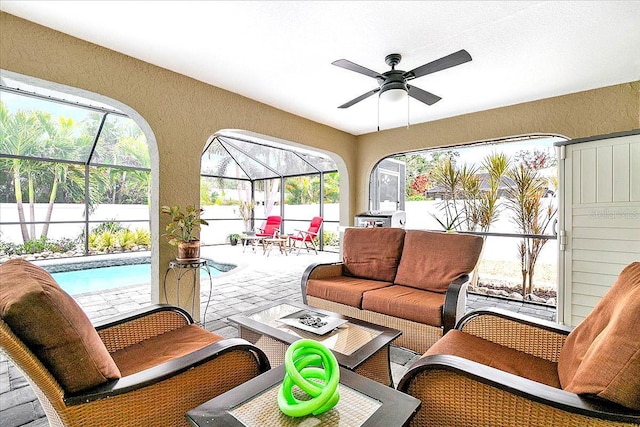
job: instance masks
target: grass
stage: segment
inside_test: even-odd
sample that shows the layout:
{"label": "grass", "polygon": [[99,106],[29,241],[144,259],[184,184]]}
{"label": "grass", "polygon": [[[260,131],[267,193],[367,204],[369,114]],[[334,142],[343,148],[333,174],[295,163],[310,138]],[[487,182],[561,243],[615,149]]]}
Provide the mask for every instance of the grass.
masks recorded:
{"label": "grass", "polygon": [[[480,280],[485,281],[497,281],[511,285],[515,288],[519,289],[522,282],[522,275],[520,263],[516,262],[491,260],[482,259],[479,265],[479,270]],[[535,268],[534,277],[534,287],[547,289],[550,288],[557,290],[557,265],[538,263]]]}

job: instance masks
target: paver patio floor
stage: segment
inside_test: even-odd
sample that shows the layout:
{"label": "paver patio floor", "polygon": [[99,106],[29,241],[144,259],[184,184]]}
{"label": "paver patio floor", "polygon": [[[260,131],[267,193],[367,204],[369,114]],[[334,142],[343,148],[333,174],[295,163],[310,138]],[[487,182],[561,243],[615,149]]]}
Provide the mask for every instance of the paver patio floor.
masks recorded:
{"label": "paver patio floor", "polygon": [[[232,315],[243,312],[277,300],[288,299],[301,302],[300,280],[305,269],[312,263],[338,261],[338,254],[325,252],[285,256],[277,251],[272,251],[268,257],[262,254],[261,250],[254,252],[248,249],[243,253],[240,245],[234,247],[228,246],[203,247],[201,255],[217,262],[236,264],[237,268],[214,278],[210,303],[207,310],[205,328],[224,337],[238,337],[238,330],[226,319]],[[28,426],[39,427],[48,425],[41,406],[24,377],[0,352],[0,424],[4,427]],[[73,296],[86,312],[93,323],[149,305],[151,297],[150,285],[146,284],[87,294]],[[470,294],[466,310],[489,306],[500,307],[549,320],[555,319],[555,312],[553,308],[508,301]],[[392,369],[395,383],[417,357],[414,353],[392,346]],[[203,275],[201,291],[201,313],[204,313],[209,293],[208,279]]]}

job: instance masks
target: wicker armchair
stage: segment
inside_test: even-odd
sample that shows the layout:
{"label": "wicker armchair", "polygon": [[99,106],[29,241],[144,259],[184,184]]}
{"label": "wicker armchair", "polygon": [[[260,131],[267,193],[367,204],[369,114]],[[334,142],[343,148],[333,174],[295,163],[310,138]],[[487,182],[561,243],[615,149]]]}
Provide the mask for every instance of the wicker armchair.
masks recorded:
{"label": "wicker armchair", "polygon": [[640,263],[633,263],[622,272],[616,283],[584,321],[574,329],[497,309],[483,309],[469,313],[408,370],[397,388],[421,400],[423,405],[410,426],[640,426],[640,341],[634,326],[640,316]]}
{"label": "wicker armchair", "polygon": [[[0,346],[7,356],[25,375],[42,405],[51,426],[187,426],[185,412],[271,368],[262,351],[242,339],[224,339],[195,325],[189,314],[180,308],[166,305],[151,306],[92,327],[86,329],[81,317],[77,322],[78,307],[66,293],[61,292],[49,274],[29,263],[9,261],[0,267]],[[21,315],[15,315],[25,309],[32,311]],[[98,368],[98,374],[86,373]],[[94,334],[98,343],[90,342]],[[94,385],[85,386],[87,381]]]}

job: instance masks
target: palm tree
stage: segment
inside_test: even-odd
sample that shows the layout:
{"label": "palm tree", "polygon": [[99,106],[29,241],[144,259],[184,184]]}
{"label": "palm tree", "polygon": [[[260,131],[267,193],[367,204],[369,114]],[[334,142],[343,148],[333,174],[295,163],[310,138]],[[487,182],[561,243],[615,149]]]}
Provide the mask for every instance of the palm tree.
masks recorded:
{"label": "palm tree", "polygon": [[[476,220],[481,232],[485,233],[489,231],[491,226],[499,217],[501,209],[499,202],[501,184],[510,164],[510,159],[503,153],[494,152],[484,157],[481,167],[487,173],[486,178],[487,190],[481,191],[477,196],[477,202]],[[487,236],[483,235],[483,248],[480,253],[478,262],[472,274],[471,282],[474,286],[478,286],[479,276],[479,264],[482,259]]]}
{"label": "palm tree", "polygon": [[[544,233],[556,214],[557,208],[549,204],[545,209],[542,204],[542,198],[547,184],[545,179],[541,177],[538,171],[527,168],[524,164],[520,165],[509,170],[507,174],[514,182],[514,186],[507,190],[508,198],[508,207],[513,211],[515,215],[513,220],[523,234],[534,235],[540,235]],[[522,292],[523,296],[531,294],[534,288],[533,278],[537,259],[547,239],[526,237],[517,245],[521,263],[522,279]]]}
{"label": "palm tree", "polygon": [[286,202],[287,204],[296,205],[313,203],[319,201],[319,194],[314,194],[314,192],[309,177],[303,177],[288,178],[286,181],[285,190],[287,195]]}
{"label": "palm tree", "polygon": [[[340,180],[338,172],[333,172],[329,173],[324,173],[324,203],[337,203],[339,200],[339,190]],[[318,178],[317,182],[319,187],[320,182]]]}
{"label": "palm tree", "polygon": [[[43,131],[36,114],[32,112],[17,111],[14,115],[10,115],[4,104],[0,102],[0,152],[11,155],[27,157],[36,157],[41,149],[41,138]],[[1,160],[13,174],[14,189],[19,220],[21,224],[22,241],[26,242],[30,240],[30,235],[27,229],[24,211],[21,180],[24,172],[28,174],[28,185],[30,201],[33,197],[33,173],[36,168],[34,160],[28,160],[22,158],[10,158]],[[32,224],[31,237],[36,233]],[[31,215],[33,221],[33,211]]]}
{"label": "palm tree", "polygon": [[[49,114],[41,112],[37,112],[36,114],[45,133],[48,137],[44,142],[42,150],[47,157],[53,158],[60,157],[61,153],[67,154],[76,148],[73,143],[71,137],[71,133],[73,129],[73,120],[61,118],[58,127],[53,123]],[[69,164],[63,163],[53,163],[53,177],[47,210],[41,235],[42,238],[48,236],[49,223],[51,219],[59,181],[63,179],[69,168]]]}
{"label": "palm tree", "polygon": [[438,162],[436,166],[431,173],[431,179],[436,186],[440,186],[443,190],[443,203],[441,207],[445,214],[445,224],[456,224],[456,228],[460,222],[461,212],[458,210],[457,201],[460,195],[461,181],[462,177],[460,171],[450,157],[446,157]]}

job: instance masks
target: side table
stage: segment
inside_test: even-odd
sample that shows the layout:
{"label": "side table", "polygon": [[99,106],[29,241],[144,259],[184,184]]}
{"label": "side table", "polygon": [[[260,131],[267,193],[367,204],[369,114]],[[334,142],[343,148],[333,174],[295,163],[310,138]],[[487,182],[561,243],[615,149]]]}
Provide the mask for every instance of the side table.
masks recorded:
{"label": "side table", "polygon": [[253,235],[254,236],[243,236],[241,237],[243,248],[243,254],[245,251],[247,246],[251,246],[253,252],[255,252],[256,245],[258,244],[262,244],[264,237],[257,236]]}
{"label": "side table", "polygon": [[263,250],[264,254],[268,257],[273,247],[273,246],[277,246],[282,254],[288,255],[288,251],[289,235],[284,235],[280,237],[266,238],[263,241]]}
{"label": "side table", "polygon": [[176,305],[180,306],[180,286],[182,278],[191,272],[193,278],[192,289],[192,308],[191,313],[195,313],[195,293],[197,277],[197,271],[203,269],[207,274],[209,278],[209,295],[205,309],[202,322],[197,322],[204,326],[206,323],[206,315],[210,302],[212,290],[212,278],[207,260],[199,258],[199,259],[188,261],[178,261],[176,258],[170,261],[164,277],[163,285],[165,300],[168,304],[168,299],[166,285],[168,274],[172,271],[175,275],[177,287],[176,288]]}

